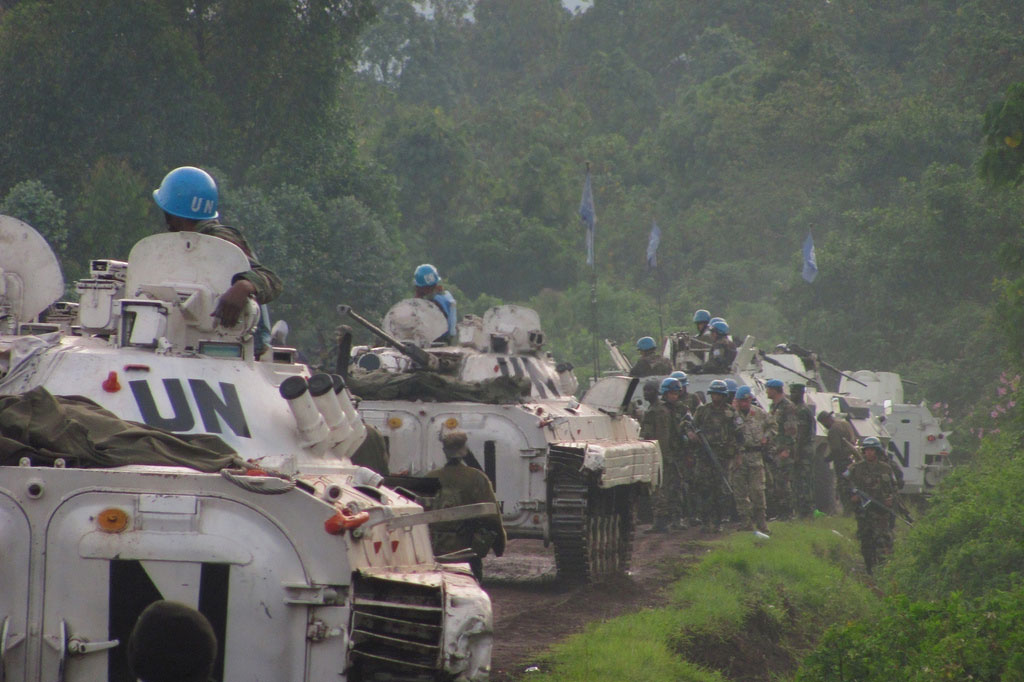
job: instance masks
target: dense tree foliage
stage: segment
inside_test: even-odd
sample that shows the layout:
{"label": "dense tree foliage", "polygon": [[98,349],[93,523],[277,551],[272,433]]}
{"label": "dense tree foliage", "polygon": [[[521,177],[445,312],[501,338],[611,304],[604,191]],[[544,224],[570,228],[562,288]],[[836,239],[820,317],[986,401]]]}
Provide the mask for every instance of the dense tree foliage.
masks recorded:
{"label": "dense tree foliage", "polygon": [[[593,333],[626,344],[639,336],[686,326],[694,308],[707,307],[766,344],[790,340],[820,350],[836,365],[896,370],[919,382],[910,395],[950,402],[956,415],[967,412],[1000,372],[999,318],[1016,318],[1014,264],[1022,201],[1018,193],[989,191],[980,179],[1020,182],[1024,92],[1008,87],[1024,78],[1024,9],[1006,0],[898,3],[734,0],[701,2],[597,0],[572,12],[557,0],[258,0],[142,0],[128,6],[104,0],[84,10],[66,0],[21,0],[0,5],[0,197],[43,225],[67,253],[124,256],[134,239],[160,227],[148,194],[168,169],[186,162],[209,167],[221,183],[226,218],[250,230],[263,261],[285,274],[290,288],[275,314],[291,317],[300,343],[318,353],[337,298],[379,315],[390,297],[408,290],[408,273],[418,262],[434,262],[470,312],[495,301],[528,302],[542,310],[552,349],[581,368],[592,367]],[[596,202],[599,303],[596,327],[589,310],[590,272],[583,262],[583,232],[576,215],[585,163],[590,161]],[[811,286],[800,280],[800,245],[809,231],[815,239],[821,274]],[[657,271],[646,270],[644,252],[652,220],[663,230]]]}

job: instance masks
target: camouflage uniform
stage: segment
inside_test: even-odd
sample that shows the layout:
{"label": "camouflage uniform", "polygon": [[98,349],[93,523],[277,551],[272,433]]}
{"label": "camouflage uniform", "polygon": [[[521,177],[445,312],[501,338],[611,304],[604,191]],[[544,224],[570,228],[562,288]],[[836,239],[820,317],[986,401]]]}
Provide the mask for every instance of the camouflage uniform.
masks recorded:
{"label": "camouflage uniform", "polygon": [[[799,422],[796,408],[787,397],[783,396],[770,406],[770,415],[774,423],[770,449],[772,457],[771,471],[772,487],[768,494],[769,514],[782,519],[792,518],[794,507],[792,480]],[[788,457],[783,458],[779,455],[784,451],[788,451]]]}
{"label": "camouflage uniform", "polygon": [[837,493],[845,514],[849,514],[852,508],[849,504],[849,484],[843,474],[858,456],[856,446],[857,438],[851,425],[846,421],[834,417],[832,424],[828,431],[829,460],[832,464],[837,483]]}
{"label": "camouflage uniform", "polygon": [[727,336],[719,335],[717,339],[713,342],[706,361],[702,368],[701,372],[705,374],[724,374],[729,372],[737,354],[737,349],[735,343]]}
{"label": "camouflage uniform", "polygon": [[666,529],[670,523],[677,522],[683,513],[682,490],[683,483],[681,468],[682,464],[681,439],[678,426],[679,420],[674,407],[665,401],[659,401],[650,407],[644,416],[640,433],[641,438],[658,441],[662,456],[663,472],[661,484],[654,493],[652,502],[655,529],[659,531]]}
{"label": "camouflage uniform", "polygon": [[378,429],[367,424],[366,438],[351,456],[353,464],[368,468],[383,476],[389,476],[389,455],[386,440]]}
{"label": "camouflage uniform", "polygon": [[793,403],[796,410],[798,423],[793,464],[792,492],[794,497],[795,511],[802,517],[807,517],[812,514],[814,507],[814,438],[816,425],[814,409],[802,401]]}
{"label": "camouflage uniform", "polygon": [[[684,386],[684,392],[681,394],[678,402],[685,406],[690,415],[694,415],[701,404],[699,397],[695,394],[689,394]],[[684,415],[680,415],[681,420]]]}
{"label": "camouflage uniform", "polygon": [[[861,498],[856,504],[857,535],[861,545],[861,550],[868,573],[885,561],[892,552],[893,542],[893,532],[890,521],[894,517],[885,510],[873,503],[865,506],[866,499]],[[888,506],[894,503],[896,495],[892,471],[889,465],[878,459],[873,462],[865,460],[854,463],[849,470],[849,484],[865,493],[876,502]]]}
{"label": "camouflage uniform", "polygon": [[278,297],[282,291],[283,287],[281,280],[272,270],[260,264],[248,243],[240,231],[236,228],[220,224],[216,219],[199,221],[195,227],[195,232],[202,234],[214,236],[234,244],[240,248],[249,259],[250,270],[235,274],[232,279],[232,284],[243,278],[252,283],[256,289],[255,297],[258,303],[263,304],[269,303]]}
{"label": "camouflage uniform", "polygon": [[[726,402],[717,407],[713,402],[708,402],[698,408],[694,417],[694,425],[701,430],[722,470],[727,471],[730,462],[737,453],[737,447],[739,419],[734,408]],[[701,516],[705,532],[720,525],[731,504],[731,497],[718,470],[709,460],[700,443],[698,434],[698,442],[693,445],[697,451],[694,470],[694,484],[701,509]]]}
{"label": "camouflage uniform", "polygon": [[482,579],[482,559],[492,548],[496,556],[502,556],[506,543],[506,537],[494,492],[489,479],[482,471],[466,465],[460,457],[448,460],[445,466],[427,473],[426,477],[439,479],[440,490],[433,504],[432,509],[442,509],[478,503],[491,503],[495,505],[495,513],[491,516],[430,524],[431,543],[435,555],[442,555],[468,548],[473,549],[477,556],[470,564],[478,580]]}
{"label": "camouflage uniform", "polygon": [[670,361],[666,358],[658,355],[653,351],[642,351],[641,355],[631,369],[630,374],[631,377],[642,377],[658,375],[662,376],[666,376],[672,372],[673,368]]}
{"label": "camouflage uniform", "polygon": [[744,529],[751,530],[755,527],[759,530],[766,531],[765,471],[762,445],[771,435],[771,424],[769,415],[759,407],[752,405],[745,415],[741,409],[736,411],[742,423],[739,428],[743,441],[739,448],[739,453],[734,461],[731,478],[737,512]]}

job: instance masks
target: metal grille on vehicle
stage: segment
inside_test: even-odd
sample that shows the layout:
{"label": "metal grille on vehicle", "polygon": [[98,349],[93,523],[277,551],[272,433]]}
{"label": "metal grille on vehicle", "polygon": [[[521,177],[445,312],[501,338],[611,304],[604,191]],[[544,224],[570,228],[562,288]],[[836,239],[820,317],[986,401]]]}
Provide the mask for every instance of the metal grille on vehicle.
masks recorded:
{"label": "metal grille on vehicle", "polygon": [[355,583],[353,602],[352,657],[353,667],[350,679],[367,681],[435,680],[440,669],[444,608],[441,588],[378,578],[358,577]]}

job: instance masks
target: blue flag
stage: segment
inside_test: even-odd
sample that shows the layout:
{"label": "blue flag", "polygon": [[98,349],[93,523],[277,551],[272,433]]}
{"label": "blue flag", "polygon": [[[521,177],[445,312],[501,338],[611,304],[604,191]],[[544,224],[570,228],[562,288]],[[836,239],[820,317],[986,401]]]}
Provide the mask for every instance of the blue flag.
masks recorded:
{"label": "blue flag", "polygon": [[661,232],[656,222],[652,220],[652,227],[650,232],[646,255],[648,267],[652,269],[657,267],[657,252],[660,242]]}
{"label": "blue flag", "polygon": [[809,232],[803,244],[803,265],[802,276],[805,281],[809,283],[813,282],[817,275],[818,271],[816,260],[816,254],[811,233]]}
{"label": "blue flag", "polygon": [[596,217],[589,170],[588,171],[586,177],[579,209],[580,220],[585,224],[586,228],[587,265],[594,266],[594,233],[596,221]]}

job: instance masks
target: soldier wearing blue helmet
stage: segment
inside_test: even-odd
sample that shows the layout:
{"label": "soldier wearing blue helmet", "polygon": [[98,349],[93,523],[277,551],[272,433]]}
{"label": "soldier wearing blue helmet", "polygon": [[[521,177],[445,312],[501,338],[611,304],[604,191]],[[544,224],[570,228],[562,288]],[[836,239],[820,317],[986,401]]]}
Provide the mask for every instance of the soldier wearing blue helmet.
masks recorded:
{"label": "soldier wearing blue helmet", "polygon": [[654,339],[648,335],[637,340],[636,349],[640,352],[640,356],[629,372],[631,377],[643,377],[655,375],[665,376],[672,371],[671,362],[666,358],[657,354],[657,345]]}
{"label": "soldier wearing blue helmet", "polygon": [[727,388],[727,394],[731,404],[735,399],[738,387],[738,385],[736,381],[732,379],[726,379],[725,381]]}
{"label": "soldier wearing blue helmet", "polygon": [[457,304],[452,294],[443,288],[441,278],[436,268],[431,264],[421,264],[414,270],[414,296],[432,301],[444,314],[448,323],[448,332],[440,338],[449,342],[454,341],[456,337],[457,311]]}
{"label": "soldier wearing blue helmet", "polygon": [[662,456],[663,468],[662,481],[653,498],[654,525],[646,532],[651,533],[666,533],[672,524],[678,524],[683,509],[682,486],[680,467],[682,455],[682,440],[674,406],[678,401],[682,386],[678,380],[668,376],[661,381],[659,387],[660,401],[652,404],[645,414],[642,422],[640,434],[642,438],[658,441]]}
{"label": "soldier wearing blue helmet", "polygon": [[717,317],[709,324],[713,341],[707,360],[701,368],[701,372],[705,374],[724,374],[729,373],[737,354],[737,350],[735,344],[729,336],[729,327],[725,320]]}
{"label": "soldier wearing blue helmet", "polygon": [[771,422],[767,412],[752,403],[753,395],[749,386],[742,386],[737,389],[735,400],[735,406],[741,422],[739,429],[743,438],[733,463],[731,480],[737,512],[741,525],[741,530],[758,530],[764,533],[769,532],[766,522],[766,508],[765,489],[766,479],[763,455],[771,434]]}
{"label": "soldier wearing blue helmet", "polygon": [[783,520],[791,519],[794,512],[794,499],[792,481],[795,457],[796,442],[799,426],[797,411],[793,404],[785,395],[783,381],[776,379],[771,379],[765,382],[766,393],[770,402],[770,415],[774,423],[773,433],[769,446],[770,457],[769,461],[772,484],[767,496],[769,514]]}
{"label": "soldier wearing blue helmet", "polygon": [[153,192],[154,201],[163,212],[166,225],[171,232],[187,231],[210,235],[229,241],[239,247],[249,259],[250,270],[235,274],[232,279],[232,285],[221,297],[213,314],[227,327],[236,325],[250,297],[262,306],[255,344],[257,357],[269,344],[270,336],[269,317],[265,305],[279,296],[283,287],[281,281],[273,271],[260,264],[246,239],[237,228],[220,224],[218,220],[218,190],[214,179],[202,169],[186,166],[174,169],[165,176],[159,188]]}
{"label": "soldier wearing blue helmet", "polygon": [[694,313],[693,320],[697,330],[696,337],[698,339],[710,342],[710,337],[709,324],[712,318],[708,310],[700,309]]}
{"label": "soldier wearing blue helmet", "polygon": [[691,415],[695,412],[697,408],[701,404],[698,396],[694,394],[689,394],[688,389],[689,381],[686,373],[678,370],[673,372],[668,376],[678,379],[682,386],[682,391],[680,397],[679,404],[685,407]]}
{"label": "soldier wearing blue helmet", "polygon": [[884,449],[878,438],[868,437],[861,442],[863,460],[853,463],[846,475],[850,484],[846,490],[850,503],[854,507],[858,528],[857,532],[866,569],[869,574],[891,554],[893,545],[892,515],[897,503],[897,494],[890,465],[884,461]]}
{"label": "soldier wearing blue helmet", "polygon": [[[695,460],[694,481],[697,497],[701,506],[702,533],[721,532],[723,519],[731,506],[731,494],[719,472],[728,467],[735,456],[742,437],[738,428],[741,423],[733,407],[729,404],[727,386],[723,380],[714,380],[709,384],[708,393],[711,400],[697,409],[692,422],[695,428],[687,434],[691,441],[698,443],[701,435],[705,438],[711,452],[699,453]],[[718,464],[710,460],[713,455]]]}

